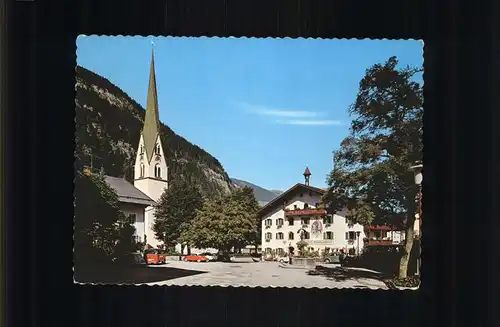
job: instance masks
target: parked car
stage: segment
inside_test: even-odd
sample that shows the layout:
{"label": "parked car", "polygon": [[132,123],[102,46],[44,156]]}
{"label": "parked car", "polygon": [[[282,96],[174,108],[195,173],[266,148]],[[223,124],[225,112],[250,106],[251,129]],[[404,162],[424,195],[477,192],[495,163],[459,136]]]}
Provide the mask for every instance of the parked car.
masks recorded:
{"label": "parked car", "polygon": [[279,256],[277,259],[278,262],[283,263],[289,263],[290,259],[289,261],[289,256],[287,255],[282,255],[284,256]]}
{"label": "parked car", "polygon": [[160,253],[161,250],[157,249],[149,249],[144,252],[145,259],[148,265],[149,264],[164,264],[166,256]]}
{"label": "parked car", "polygon": [[206,256],[202,255],[192,254],[193,255],[188,255],[184,256],[183,261],[190,262],[208,262],[209,260]]}
{"label": "parked car", "polygon": [[159,260],[160,261],[164,263],[166,263],[167,253],[167,251],[165,250],[158,250]]}
{"label": "parked car", "polygon": [[140,253],[132,253],[125,255],[115,260],[114,264],[117,266],[132,267],[147,267],[148,265],[144,258],[143,257]]}
{"label": "parked car", "polygon": [[343,260],[342,256],[339,254],[328,254],[323,258],[323,262],[326,264],[331,264],[329,263],[336,264],[341,264]]}
{"label": "parked car", "polygon": [[233,253],[229,252],[227,253],[219,252],[215,255],[214,256],[214,261],[233,261],[234,259],[235,258]]}
{"label": "parked car", "polygon": [[265,254],[263,259],[265,260],[263,261],[275,261],[275,259],[272,254],[268,253],[266,254]]}
{"label": "parked car", "polygon": [[216,261],[217,257],[217,255],[207,252],[203,253],[202,252],[201,256],[205,256],[208,260],[209,261]]}

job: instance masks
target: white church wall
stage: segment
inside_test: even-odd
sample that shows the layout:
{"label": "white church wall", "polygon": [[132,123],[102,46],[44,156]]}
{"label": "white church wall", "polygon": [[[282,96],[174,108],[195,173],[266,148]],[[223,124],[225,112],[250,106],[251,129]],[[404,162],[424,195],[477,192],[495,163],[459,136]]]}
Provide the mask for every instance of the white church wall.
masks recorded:
{"label": "white church wall", "polygon": [[144,239],[145,232],[144,213],[144,206],[136,205],[125,203],[120,203],[120,211],[122,211],[126,216],[133,215],[135,216],[135,220],[134,224],[135,230],[135,235],[138,236],[141,243]]}

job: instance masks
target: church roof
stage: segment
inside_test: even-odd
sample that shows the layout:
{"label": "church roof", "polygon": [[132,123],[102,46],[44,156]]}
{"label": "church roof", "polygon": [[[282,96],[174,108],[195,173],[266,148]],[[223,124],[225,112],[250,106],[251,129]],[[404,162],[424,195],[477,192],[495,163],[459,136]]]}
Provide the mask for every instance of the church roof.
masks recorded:
{"label": "church roof", "polygon": [[153,155],[154,150],[157,139],[160,132],[160,125],[158,103],[156,81],[155,75],[154,56],[154,52],[153,50],[151,59],[150,70],[149,83],[147,99],[146,111],[142,133],[145,147],[146,155],[149,163]]}
{"label": "church roof", "polygon": [[155,201],[153,200],[134,186],[134,185],[123,178],[108,176],[104,176],[106,182],[114,189],[118,196],[120,202],[138,204],[148,206],[154,205]]}

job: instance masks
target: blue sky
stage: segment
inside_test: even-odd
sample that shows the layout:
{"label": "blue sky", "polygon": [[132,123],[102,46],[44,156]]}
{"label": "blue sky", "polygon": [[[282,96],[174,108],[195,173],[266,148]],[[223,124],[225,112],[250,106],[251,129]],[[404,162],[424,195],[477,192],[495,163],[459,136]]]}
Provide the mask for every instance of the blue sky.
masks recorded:
{"label": "blue sky", "polygon": [[423,62],[423,44],[418,40],[348,40],[288,39],[132,37],[114,37],[80,36],[77,40],[77,60],[78,64],[108,79],[144,107],[146,101],[152,40],[154,44],[156,73],[161,121],[183,137],[207,151],[219,160],[231,177],[239,178],[269,189],[286,189],[298,182],[303,182],[303,171],[307,165],[312,173],[311,186],[326,187],[326,176],[332,168],[332,152],[349,133],[350,118],[347,112],[348,107],[355,99],[360,80],[369,66],[386,61],[391,56],[397,56],[401,65],[421,66]]}

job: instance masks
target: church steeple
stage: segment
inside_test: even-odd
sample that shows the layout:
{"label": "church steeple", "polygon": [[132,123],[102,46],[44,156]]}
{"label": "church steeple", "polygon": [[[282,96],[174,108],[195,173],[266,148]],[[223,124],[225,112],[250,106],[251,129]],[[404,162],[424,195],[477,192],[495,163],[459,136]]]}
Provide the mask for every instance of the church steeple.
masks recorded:
{"label": "church steeple", "polygon": [[148,90],[146,111],[142,133],[144,141],[144,145],[147,158],[149,163],[153,155],[156,143],[160,130],[159,112],[158,105],[156,82],[155,74],[154,57],[154,49],[152,49],[152,54],[150,68],[149,85]]}

